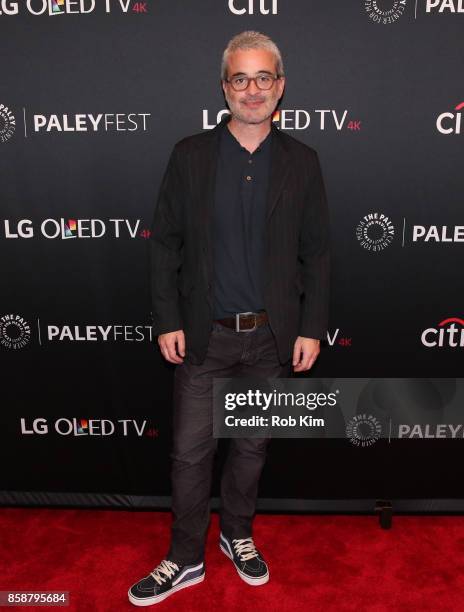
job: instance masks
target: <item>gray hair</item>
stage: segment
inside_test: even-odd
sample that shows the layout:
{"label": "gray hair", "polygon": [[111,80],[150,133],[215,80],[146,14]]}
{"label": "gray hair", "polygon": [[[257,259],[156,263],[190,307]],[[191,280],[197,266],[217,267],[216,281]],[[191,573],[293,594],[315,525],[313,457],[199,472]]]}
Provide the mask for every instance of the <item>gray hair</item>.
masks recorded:
{"label": "gray hair", "polygon": [[284,70],[283,63],[280,51],[275,43],[268,36],[256,31],[248,30],[235,35],[229,42],[223,53],[221,68],[221,79],[224,80],[227,78],[227,71],[228,67],[227,63],[229,54],[239,49],[265,49],[272,52],[275,56],[276,62],[276,70],[278,76],[284,76]]}

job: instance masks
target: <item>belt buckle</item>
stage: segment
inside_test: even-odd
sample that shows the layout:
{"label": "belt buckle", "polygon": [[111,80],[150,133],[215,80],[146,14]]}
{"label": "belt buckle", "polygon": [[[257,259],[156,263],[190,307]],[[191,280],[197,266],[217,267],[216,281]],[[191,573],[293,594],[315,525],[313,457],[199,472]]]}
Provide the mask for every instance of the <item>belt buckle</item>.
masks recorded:
{"label": "belt buckle", "polygon": [[[247,311],[247,312],[238,313],[234,314],[236,323],[235,327],[237,332],[247,332],[254,331],[257,327],[257,323],[256,319],[257,313],[255,313],[251,311]],[[254,315],[255,318],[254,323],[254,327],[253,327],[249,329],[240,329],[240,315],[248,315],[250,314]]]}

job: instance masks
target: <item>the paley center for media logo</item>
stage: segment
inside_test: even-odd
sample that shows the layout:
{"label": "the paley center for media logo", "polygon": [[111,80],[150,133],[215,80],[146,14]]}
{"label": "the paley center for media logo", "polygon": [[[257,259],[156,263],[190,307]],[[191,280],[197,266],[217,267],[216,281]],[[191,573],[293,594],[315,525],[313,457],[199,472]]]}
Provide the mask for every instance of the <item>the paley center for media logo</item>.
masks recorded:
{"label": "the paley center for media logo", "polygon": [[367,214],[360,220],[356,228],[356,236],[360,245],[365,249],[374,252],[378,252],[383,250],[389,246],[395,237],[395,227],[389,216],[380,211],[375,211]]}
{"label": "the paley center for media logo", "polygon": [[370,414],[358,414],[349,420],[346,426],[346,434],[351,443],[356,446],[363,447],[370,446],[376,442],[381,437],[382,431],[382,425],[376,417]]}
{"label": "the paley center for media logo", "polygon": [[22,315],[13,313],[8,313],[0,316],[0,346],[8,349],[17,350],[25,347],[29,342],[31,338],[31,327],[29,323]]}
{"label": "the paley center for media logo", "polygon": [[[77,324],[67,324],[51,322],[45,322],[37,317],[33,328],[28,319],[17,313],[8,313],[0,316],[0,346],[7,349],[18,350],[28,345],[33,340],[42,347],[46,345],[50,346],[64,343],[71,344],[86,342],[94,343],[121,342],[128,343],[153,342],[153,329],[151,324],[105,323]],[[31,333],[34,328],[34,337]]]}
{"label": "the paley center for media logo", "polygon": [[9,140],[14,134],[16,127],[16,120],[14,115],[11,109],[4,104],[0,102],[0,142],[5,142]]}
{"label": "the paley center for media logo", "polygon": [[23,125],[22,134],[25,139],[34,136],[46,136],[52,134],[62,134],[71,135],[75,134],[90,135],[101,133],[131,134],[142,132],[148,132],[151,113],[141,112],[116,112],[64,113],[60,114],[54,113],[37,113],[23,107],[20,113],[16,112],[4,102],[0,101],[0,143],[4,143],[11,139],[17,130],[16,115],[21,115]]}
{"label": "the paley center for media logo", "polygon": [[[409,0],[364,0],[364,7],[371,22],[377,24],[386,25],[396,23],[403,15],[406,11]],[[413,0],[411,3],[414,19],[418,19],[422,15],[429,16],[433,15],[440,16],[447,15],[451,16],[464,13],[464,0]]]}
{"label": "the paley center for media logo", "polygon": [[[401,247],[436,244],[447,245],[458,245],[464,243],[464,225],[426,225],[410,222],[404,216],[401,233]],[[380,252],[387,248],[395,238],[395,226],[390,216],[384,212],[377,211],[368,213],[361,218],[356,227],[356,237],[361,247],[372,252]]]}
{"label": "the paley center for media logo", "polygon": [[395,23],[403,14],[406,8],[407,0],[391,0],[387,2],[376,0],[364,0],[364,7],[370,20],[374,23],[385,25]]}

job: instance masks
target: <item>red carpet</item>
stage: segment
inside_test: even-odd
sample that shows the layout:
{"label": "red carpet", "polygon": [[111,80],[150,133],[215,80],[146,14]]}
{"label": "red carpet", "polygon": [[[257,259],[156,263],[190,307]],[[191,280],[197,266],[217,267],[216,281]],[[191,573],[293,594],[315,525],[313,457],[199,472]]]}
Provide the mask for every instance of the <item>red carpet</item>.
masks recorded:
{"label": "red carpet", "polygon": [[[200,611],[210,610],[273,611],[289,610],[386,611],[446,610],[463,612],[464,608],[464,517],[394,517],[392,530],[380,530],[376,516],[257,515],[254,525],[254,540],[269,563],[271,580],[265,586],[249,587],[239,577],[231,563],[218,548],[218,515],[213,513],[208,538],[205,581],[175,594],[165,602],[144,609]],[[0,508],[0,590],[69,590],[71,605],[66,610],[87,611],[114,611],[138,609],[127,601],[127,589],[156,566],[168,545],[170,513],[90,510]],[[31,610],[35,608],[21,606],[10,609]]]}

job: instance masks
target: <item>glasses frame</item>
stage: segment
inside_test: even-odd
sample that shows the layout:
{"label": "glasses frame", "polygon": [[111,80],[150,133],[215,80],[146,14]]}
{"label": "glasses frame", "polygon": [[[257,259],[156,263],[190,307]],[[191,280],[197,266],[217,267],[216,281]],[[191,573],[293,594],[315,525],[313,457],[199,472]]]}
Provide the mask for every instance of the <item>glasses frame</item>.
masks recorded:
{"label": "glasses frame", "polygon": [[[236,89],[233,84],[231,79],[227,78],[223,80],[230,85],[234,91],[246,91],[249,86],[251,81],[254,81],[257,88],[262,91],[269,91],[274,85],[277,80],[281,79],[282,75],[277,74],[273,75],[265,73],[265,74],[262,73],[254,77],[247,76],[239,77],[235,78],[243,78],[248,80],[245,87],[241,89]],[[257,80],[261,76],[266,76],[272,79],[274,81],[268,89],[264,89],[259,86]]]}

